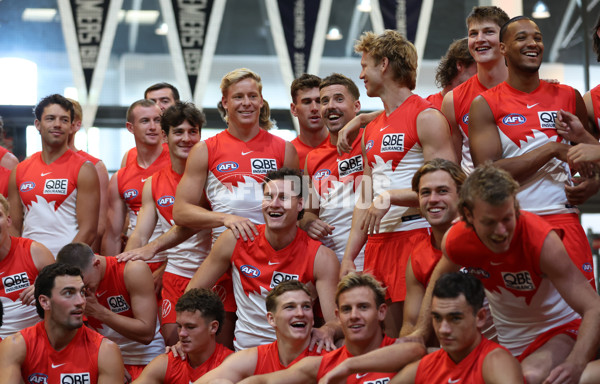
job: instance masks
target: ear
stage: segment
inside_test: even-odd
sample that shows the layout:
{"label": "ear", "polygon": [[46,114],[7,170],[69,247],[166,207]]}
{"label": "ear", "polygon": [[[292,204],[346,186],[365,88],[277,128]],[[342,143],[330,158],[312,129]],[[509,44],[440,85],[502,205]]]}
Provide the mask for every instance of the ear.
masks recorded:
{"label": "ear", "polygon": [[78,121],[77,123],[72,124],[72,129],[71,133],[73,134],[77,133],[80,129],[82,124],[82,121]]}
{"label": "ear", "polygon": [[40,131],[40,125],[41,125],[40,121],[36,119],[34,122],[34,124],[37,130]]}
{"label": "ear", "polygon": [[126,122],[126,129],[131,133],[133,133],[133,124],[129,122]]}
{"label": "ear", "polygon": [[499,44],[501,54],[504,56],[506,56],[506,46],[504,42],[500,42],[500,46]]}
{"label": "ear", "polygon": [[92,267],[98,268],[100,265],[100,259],[98,257],[94,256],[94,260],[92,264],[94,266]]}
{"label": "ear", "polygon": [[476,325],[477,329],[481,330],[485,326],[486,320],[486,309],[483,307],[479,309],[476,314]]}
{"label": "ear", "polygon": [[358,101],[357,99],[354,103],[354,111],[357,115],[360,112],[361,106],[359,99]]}
{"label": "ear", "polygon": [[379,64],[381,67],[381,71],[382,73],[386,71],[389,66],[389,60],[387,57],[383,57],[380,62]]}
{"label": "ear", "polygon": [[304,209],[304,201],[302,197],[299,197],[298,200],[297,207],[297,211],[298,213]]}
{"label": "ear", "polygon": [[381,321],[379,322],[384,321],[387,311],[387,304],[384,303],[380,305],[378,309],[378,320]]}
{"label": "ear", "polygon": [[339,321],[339,311],[337,307],[337,305],[334,311],[336,317]]}
{"label": "ear", "polygon": [[216,320],[214,320],[209,323],[209,331],[211,335],[216,335],[217,332],[219,328],[219,322]]}
{"label": "ear", "polygon": [[274,328],[276,327],[275,324],[274,316],[271,312],[267,312],[266,317],[267,315],[267,320],[269,324],[270,325]]}
{"label": "ear", "polygon": [[223,96],[222,95],[221,102],[221,103],[224,109],[227,111],[227,97]]}
{"label": "ear", "polygon": [[44,295],[40,295],[38,299],[38,303],[39,302],[42,309],[46,310],[50,310],[51,308],[50,299],[48,296]]}
{"label": "ear", "polygon": [[296,110],[296,105],[294,103],[290,103],[290,109],[293,116],[298,117],[297,108]]}
{"label": "ear", "polygon": [[471,210],[466,207],[463,207],[464,211],[464,215],[467,223],[468,224],[472,226],[473,224],[473,216]]}
{"label": "ear", "polygon": [[456,66],[458,73],[460,73],[464,70],[465,66],[463,62],[459,61],[456,62]]}

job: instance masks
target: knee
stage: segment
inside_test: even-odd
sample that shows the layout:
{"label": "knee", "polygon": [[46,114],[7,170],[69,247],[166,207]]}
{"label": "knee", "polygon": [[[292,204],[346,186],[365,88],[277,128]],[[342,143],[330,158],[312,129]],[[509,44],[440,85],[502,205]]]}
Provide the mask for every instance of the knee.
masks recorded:
{"label": "knee", "polygon": [[523,375],[525,379],[527,384],[541,384],[548,374],[548,372],[545,372],[539,368],[535,367],[524,367],[522,366],[523,371]]}

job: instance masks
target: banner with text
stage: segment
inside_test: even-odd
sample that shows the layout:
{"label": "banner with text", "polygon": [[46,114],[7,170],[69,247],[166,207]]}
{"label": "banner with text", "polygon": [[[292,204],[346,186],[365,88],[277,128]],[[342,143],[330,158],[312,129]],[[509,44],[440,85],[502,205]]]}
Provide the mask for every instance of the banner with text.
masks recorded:
{"label": "banner with text", "polygon": [[278,6],[288,51],[292,67],[294,78],[298,77],[307,71],[308,64],[311,52],[319,8],[320,4],[320,0],[278,0]]}
{"label": "banner with text", "polygon": [[409,40],[415,44],[417,27],[421,9],[422,0],[379,0],[379,5],[383,20],[385,29],[392,29],[398,31]]}

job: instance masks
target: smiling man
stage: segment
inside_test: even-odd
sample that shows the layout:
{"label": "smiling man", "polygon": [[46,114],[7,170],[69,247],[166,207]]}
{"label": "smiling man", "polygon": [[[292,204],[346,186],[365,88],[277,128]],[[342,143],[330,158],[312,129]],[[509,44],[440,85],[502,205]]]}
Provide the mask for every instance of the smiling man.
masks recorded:
{"label": "smiling man", "polygon": [[278,171],[270,172],[266,175],[263,185],[262,213],[266,224],[257,226],[258,235],[252,240],[237,239],[231,230],[225,231],[215,243],[208,257],[202,264],[190,282],[188,288],[211,288],[215,283],[227,270],[231,265],[238,320],[235,327],[235,344],[236,350],[253,347],[275,341],[276,333],[267,320],[265,302],[268,292],[282,282],[289,280],[297,280],[308,285],[313,299],[319,298],[324,318],[327,323],[320,328],[312,330],[318,334],[317,339],[329,349],[333,348],[333,342],[337,329],[333,306],[335,286],[338,280],[339,263],[334,253],[319,242],[310,238],[296,223],[303,215],[302,180],[298,170],[283,168]]}
{"label": "smiling man", "polygon": [[549,382],[562,382],[577,383],[583,369],[596,352],[600,338],[597,325],[600,320],[600,298],[569,258],[559,236],[545,220],[528,212],[520,211],[516,197],[519,186],[507,172],[490,165],[483,165],[475,169],[462,186],[459,205],[463,219],[447,232],[442,243],[443,255],[434,270],[421,309],[417,331],[413,335],[428,336],[430,325],[428,321],[433,287],[441,274],[458,271],[462,267],[483,281],[500,344],[507,348],[521,363],[524,375],[528,383],[540,383],[547,378]]}

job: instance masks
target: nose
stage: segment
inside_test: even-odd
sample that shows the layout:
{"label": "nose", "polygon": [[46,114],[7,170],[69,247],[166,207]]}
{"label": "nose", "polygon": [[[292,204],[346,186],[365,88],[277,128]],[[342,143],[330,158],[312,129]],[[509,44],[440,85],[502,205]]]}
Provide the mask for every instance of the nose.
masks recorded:
{"label": "nose", "polygon": [[439,327],[439,333],[442,334],[448,334],[451,332],[451,328],[449,324],[449,322],[444,319],[444,320],[441,321]]}
{"label": "nose", "polygon": [[360,79],[364,79],[365,75],[365,69],[363,68],[360,73],[359,76]]}
{"label": "nose", "polygon": [[187,336],[187,333],[184,327],[182,326],[183,327],[179,327],[178,332],[178,334],[180,338],[185,338],[183,337]]}
{"label": "nose", "polygon": [[506,225],[503,223],[501,222],[497,224],[495,228],[494,234],[498,235],[503,236],[508,232]]}
{"label": "nose", "polygon": [[318,111],[320,108],[320,103],[319,103],[316,101],[312,101],[311,104],[311,111]]}

